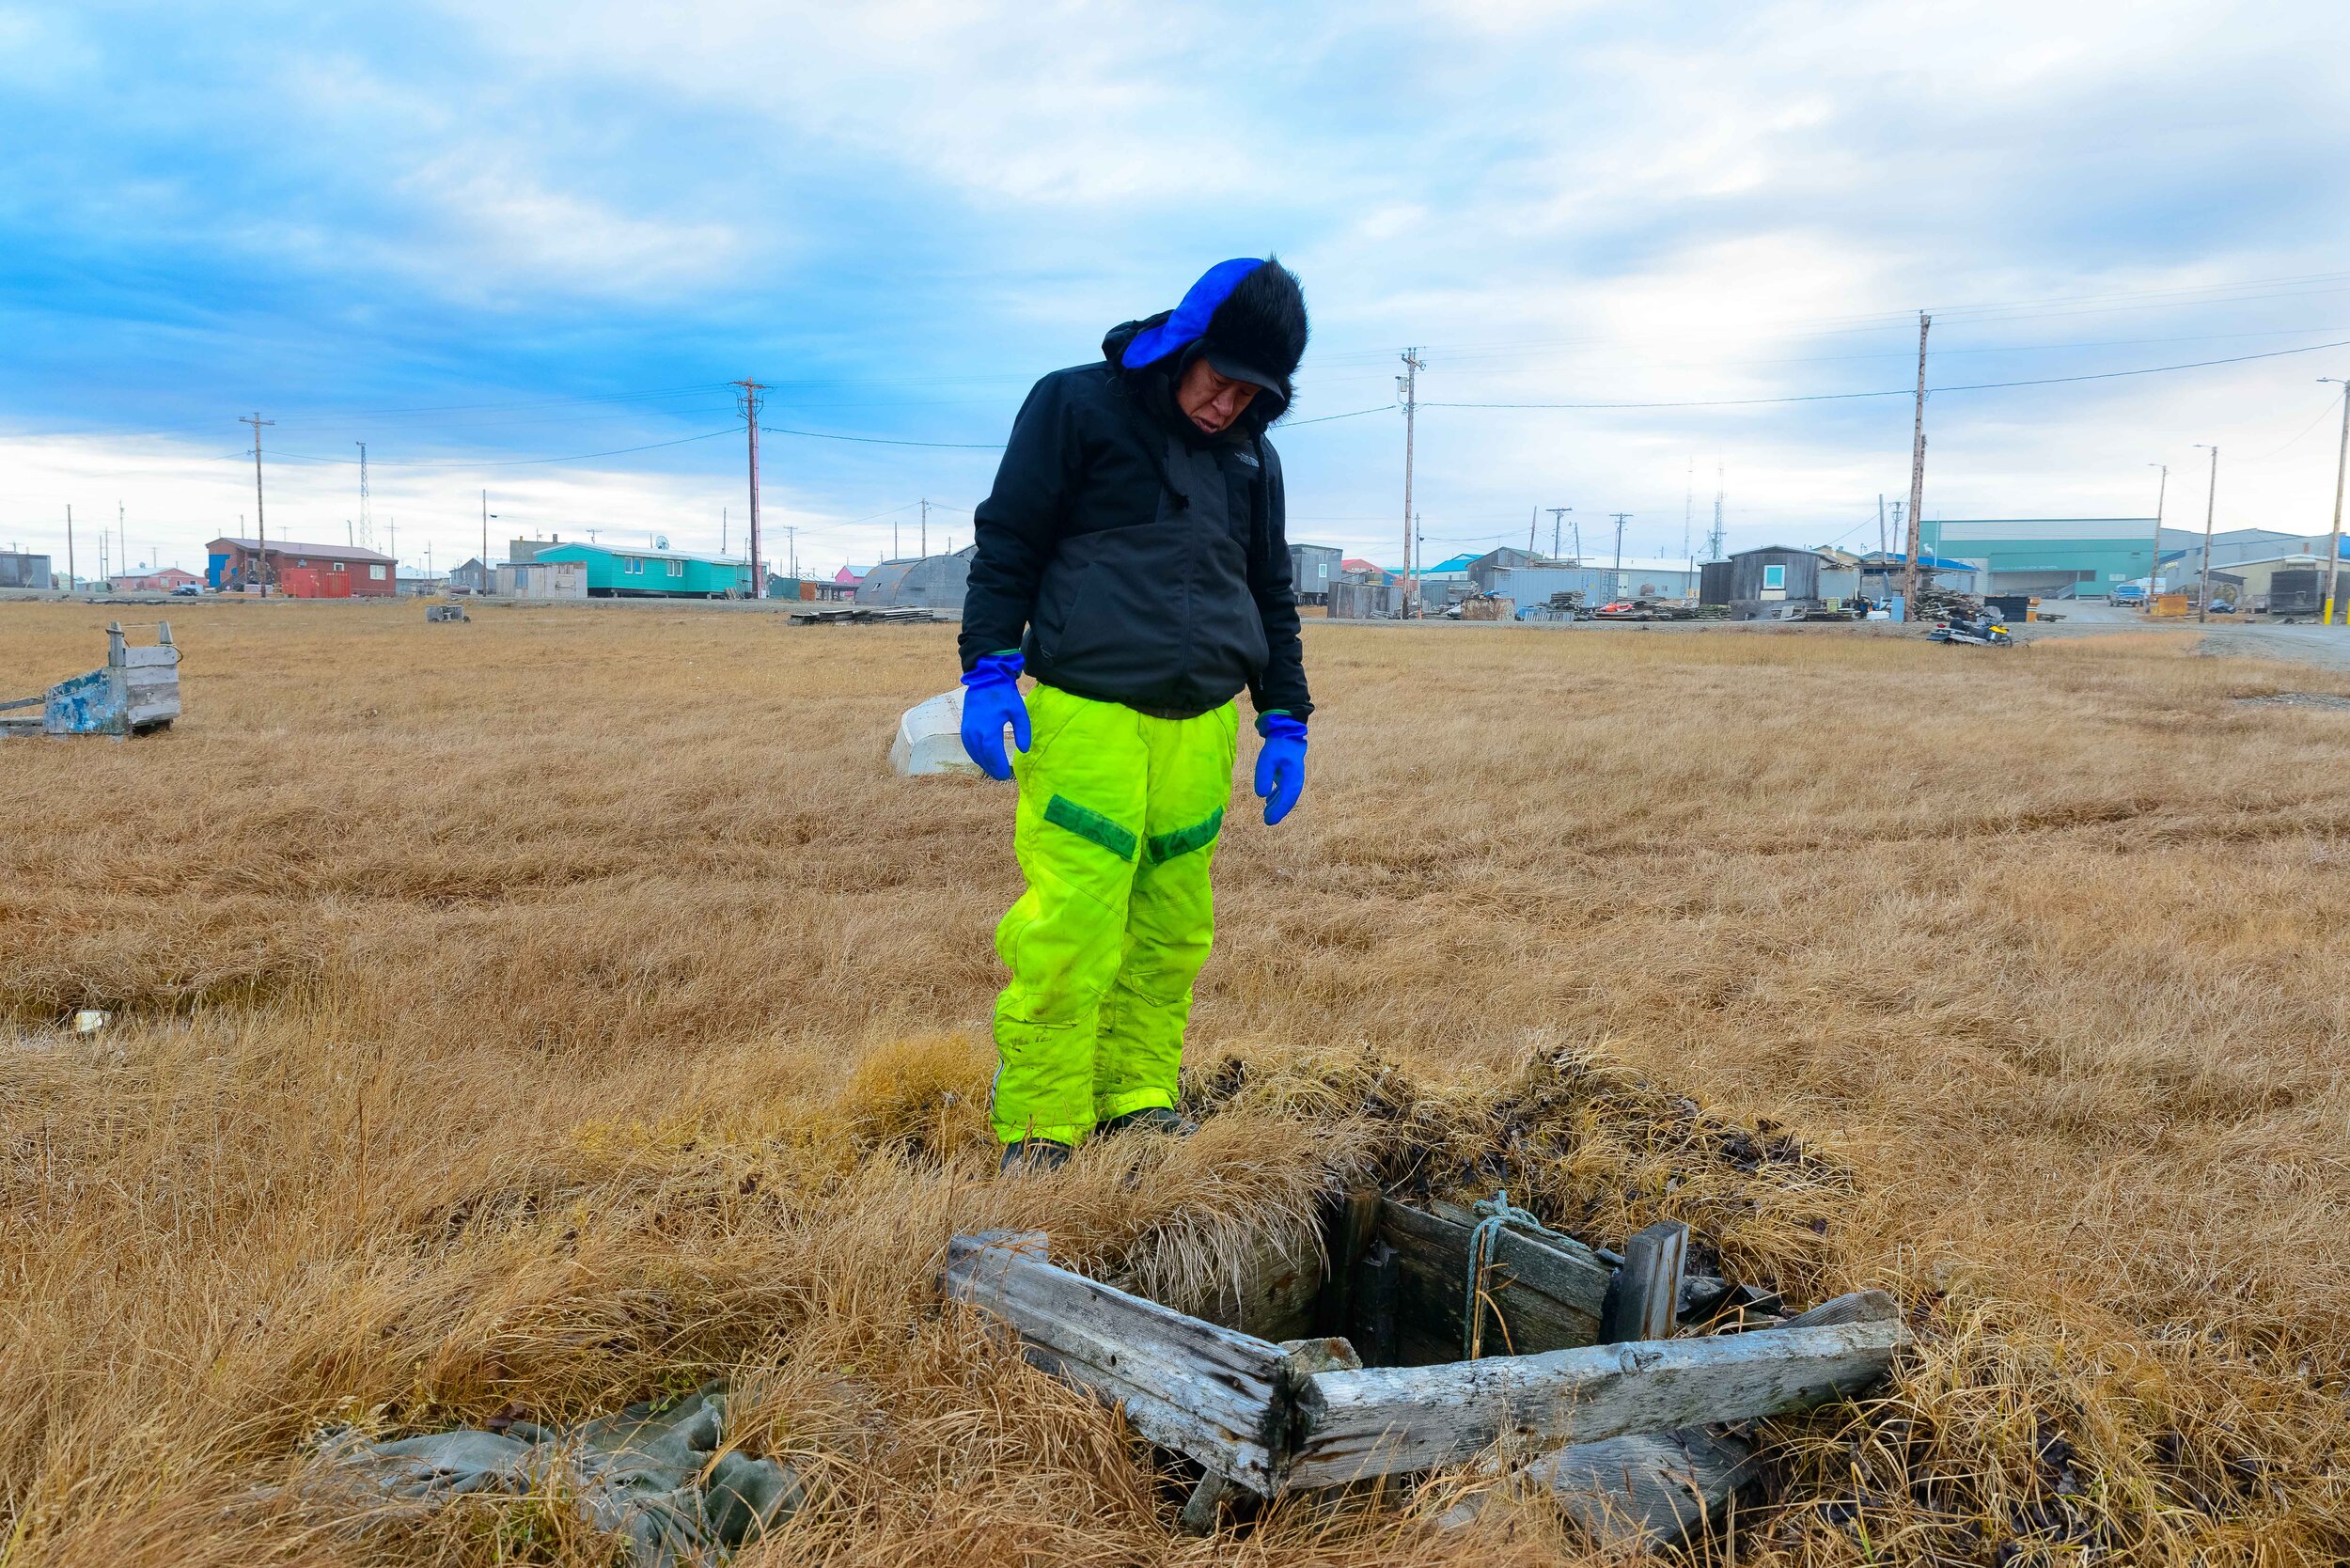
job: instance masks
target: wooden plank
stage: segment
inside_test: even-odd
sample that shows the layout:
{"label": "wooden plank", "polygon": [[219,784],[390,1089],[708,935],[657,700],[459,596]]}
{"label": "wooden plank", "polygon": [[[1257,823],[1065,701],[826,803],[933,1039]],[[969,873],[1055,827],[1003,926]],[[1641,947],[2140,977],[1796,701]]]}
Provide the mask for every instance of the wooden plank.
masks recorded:
{"label": "wooden plank", "polygon": [[1201,1321],[1058,1267],[1037,1254],[1032,1243],[970,1235],[951,1240],[941,1287],[948,1296],[978,1305],[1019,1332],[1027,1357],[1116,1406],[1145,1439],[1184,1452],[1211,1470],[1264,1494],[1276,1488],[1276,1467],[1286,1441],[1295,1379],[1277,1345]]}
{"label": "wooden plank", "polygon": [[1332,1208],[1325,1230],[1324,1247],[1328,1263],[1328,1273],[1315,1304],[1313,1329],[1321,1335],[1347,1335],[1354,1332],[1354,1300],[1359,1265],[1376,1232],[1383,1198],[1377,1186],[1365,1186],[1349,1190]]}
{"label": "wooden plank", "polygon": [[1381,1473],[1422,1470],[1466,1460],[1503,1436],[1583,1443],[1632,1432],[1658,1432],[1772,1415],[1819,1404],[1870,1387],[1883,1377],[1903,1334],[1898,1323],[1877,1321],[1831,1326],[1774,1329],[1730,1336],[1602,1346],[1417,1368],[1386,1368],[1313,1375],[1299,1398],[1306,1431],[1289,1472],[1292,1486],[1333,1485]]}
{"label": "wooden plank", "polygon": [[1898,1301],[1884,1290],[1869,1289],[1839,1296],[1801,1313],[1780,1326],[1788,1328],[1824,1326],[1866,1322],[1900,1322],[1903,1314]]}
{"label": "wooden plank", "polygon": [[[1592,1344],[1598,1340],[1601,1312],[1611,1271],[1577,1244],[1559,1245],[1505,1227],[1495,1243],[1485,1286],[1501,1322],[1487,1321],[1484,1342],[1488,1354],[1533,1354]],[[1445,1215],[1425,1213],[1390,1200],[1381,1206],[1381,1235],[1394,1247],[1399,1257],[1398,1312],[1405,1328],[1400,1354],[1419,1362],[1457,1360],[1462,1354],[1466,1276],[1473,1226]]]}
{"label": "wooden plank", "polygon": [[1600,1342],[1610,1343],[1670,1339],[1673,1335],[1689,1232],[1686,1224],[1661,1220],[1634,1234],[1626,1244],[1623,1265],[1617,1270],[1604,1299],[1599,1334]]}
{"label": "wooden plank", "polygon": [[[1578,1525],[1604,1545],[1669,1544],[1721,1516],[1732,1493],[1756,1479],[1760,1472],[1751,1441],[1728,1434],[1696,1428],[1663,1434],[1637,1434],[1568,1447],[1532,1461],[1514,1477],[1512,1490],[1546,1492]],[[1437,1519],[1439,1529],[1459,1528],[1478,1516],[1500,1493],[1476,1494]]]}
{"label": "wooden plank", "polygon": [[1400,1354],[1397,1314],[1401,1270],[1398,1253],[1386,1240],[1374,1237],[1360,1263],[1358,1286],[1354,1297],[1355,1321],[1348,1333],[1368,1361],[1375,1365],[1393,1365]]}
{"label": "wooden plank", "polygon": [[1239,1289],[1218,1288],[1212,1298],[1198,1308],[1197,1315],[1206,1321],[1270,1341],[1304,1337],[1314,1329],[1316,1302],[1324,1288],[1324,1273],[1320,1248],[1308,1241],[1295,1251],[1286,1250],[1271,1238],[1259,1238],[1231,1271]]}

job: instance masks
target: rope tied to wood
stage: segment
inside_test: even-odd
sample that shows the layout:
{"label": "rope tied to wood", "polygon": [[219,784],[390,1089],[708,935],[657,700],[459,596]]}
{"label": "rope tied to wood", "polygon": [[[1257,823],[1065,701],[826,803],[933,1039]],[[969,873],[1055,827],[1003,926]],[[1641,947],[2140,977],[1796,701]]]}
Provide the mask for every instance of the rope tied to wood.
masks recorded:
{"label": "rope tied to wood", "polygon": [[[1481,1217],[1470,1235],[1464,1315],[1464,1360],[1480,1359],[1484,1312],[1487,1302],[1486,1278],[1492,1261],[1491,1252],[1503,1228],[1513,1226],[1540,1236],[1557,1236],[1535,1215],[1510,1203],[1506,1189],[1497,1189],[1495,1199],[1477,1200],[1472,1211]],[[1507,1324],[1502,1324],[1506,1343]]]}

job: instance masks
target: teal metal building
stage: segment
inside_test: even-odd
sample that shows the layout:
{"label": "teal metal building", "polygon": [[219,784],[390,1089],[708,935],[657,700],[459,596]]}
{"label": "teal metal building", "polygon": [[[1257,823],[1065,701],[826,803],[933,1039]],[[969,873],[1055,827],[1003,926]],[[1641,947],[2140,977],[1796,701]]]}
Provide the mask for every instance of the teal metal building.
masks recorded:
{"label": "teal metal building", "polygon": [[[1971,584],[1947,571],[1937,572],[1937,581],[1976,593],[2027,593],[2044,596],[2107,597],[2114,584],[2146,578],[2155,557],[2154,518],[2070,519],[1925,519],[1919,527],[1924,552],[1972,571]],[[2160,546],[2165,571],[2170,570],[2174,551],[2201,543],[2201,531],[2165,527]]]}
{"label": "teal metal building", "polygon": [[650,549],[625,549],[572,543],[549,546],[535,553],[537,560],[584,562],[588,569],[588,592],[590,597],[656,597],[710,599],[748,596],[751,579],[748,566],[744,561]]}

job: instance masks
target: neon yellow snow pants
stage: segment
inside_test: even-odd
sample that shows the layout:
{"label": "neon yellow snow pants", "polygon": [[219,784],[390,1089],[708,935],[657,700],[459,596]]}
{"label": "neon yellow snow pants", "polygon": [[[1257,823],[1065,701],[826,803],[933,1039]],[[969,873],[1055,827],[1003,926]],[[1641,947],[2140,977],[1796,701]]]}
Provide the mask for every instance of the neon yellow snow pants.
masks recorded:
{"label": "neon yellow snow pants", "polygon": [[1012,975],[997,1000],[994,1028],[999,1055],[991,1125],[1004,1142],[1033,1137],[1077,1144],[1100,1120],[1176,1103],[1178,1069],[1194,981],[1211,949],[1214,928],[1210,866],[1232,785],[1237,721],[1232,704],[1190,719],[1162,719],[1040,684],[1027,697],[1032,745],[1012,759],[1019,788],[1014,849],[1028,886],[996,928],[996,949]]}

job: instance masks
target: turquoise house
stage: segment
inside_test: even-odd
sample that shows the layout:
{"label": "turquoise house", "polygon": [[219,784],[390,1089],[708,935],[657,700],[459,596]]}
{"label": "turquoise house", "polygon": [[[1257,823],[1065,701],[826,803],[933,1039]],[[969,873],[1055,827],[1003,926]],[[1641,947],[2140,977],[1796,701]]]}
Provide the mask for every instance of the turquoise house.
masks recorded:
{"label": "turquoise house", "polygon": [[750,570],[744,561],[650,549],[626,549],[572,543],[551,546],[537,553],[538,560],[584,562],[588,570],[588,592],[590,597],[664,597],[709,599],[749,596]]}

